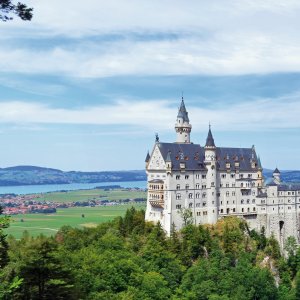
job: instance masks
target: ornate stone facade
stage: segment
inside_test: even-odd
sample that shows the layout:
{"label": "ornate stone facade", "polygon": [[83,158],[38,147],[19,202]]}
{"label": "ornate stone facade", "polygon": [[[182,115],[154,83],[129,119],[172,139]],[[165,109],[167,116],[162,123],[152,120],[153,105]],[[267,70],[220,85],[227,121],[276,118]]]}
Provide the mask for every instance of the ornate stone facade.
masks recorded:
{"label": "ornate stone facade", "polygon": [[183,99],[182,100],[175,126],[177,138],[175,143],[162,143],[157,139],[151,154],[147,153],[146,162],[146,169],[148,181],[148,192],[147,199],[146,220],[160,222],[169,235],[173,223],[178,230],[183,226],[183,220],[180,214],[180,209],[191,209],[193,216],[193,223],[198,224],[213,224],[220,218],[233,215],[244,218],[248,223],[250,227],[259,231],[264,227],[267,236],[274,235],[280,242],[281,248],[288,236],[294,236],[299,244],[300,192],[300,186],[280,184],[280,171],[276,168],[273,175],[273,181],[265,186],[262,171],[262,167],[254,147],[246,148],[239,148],[217,147],[212,134],[210,125],[205,147],[190,142],[191,127]]}

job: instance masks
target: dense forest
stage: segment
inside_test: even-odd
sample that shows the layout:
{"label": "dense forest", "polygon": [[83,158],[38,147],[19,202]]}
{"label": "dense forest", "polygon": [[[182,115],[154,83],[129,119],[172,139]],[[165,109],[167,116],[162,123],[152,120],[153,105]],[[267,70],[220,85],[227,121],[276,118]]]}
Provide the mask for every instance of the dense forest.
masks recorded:
{"label": "dense forest", "polygon": [[33,239],[25,232],[20,240],[5,236],[5,227],[9,226],[9,220],[6,216],[1,218],[0,251],[0,276],[1,282],[0,291],[1,299],[122,299],[126,300],[155,299],[191,300],[196,299],[222,300],[273,299],[291,300],[300,299],[300,252],[293,239],[289,239],[286,250],[289,254],[288,258],[282,258],[278,244],[274,238],[266,238],[263,232],[250,231],[243,220],[232,217],[221,219],[215,226],[198,225],[186,225],[180,232],[172,231],[171,237],[167,237],[159,224],[155,225],[144,221],[144,212],[131,207],[124,217],[119,217],[110,222],[100,224],[95,228],[78,229],[64,226],[54,237],[39,236]]}

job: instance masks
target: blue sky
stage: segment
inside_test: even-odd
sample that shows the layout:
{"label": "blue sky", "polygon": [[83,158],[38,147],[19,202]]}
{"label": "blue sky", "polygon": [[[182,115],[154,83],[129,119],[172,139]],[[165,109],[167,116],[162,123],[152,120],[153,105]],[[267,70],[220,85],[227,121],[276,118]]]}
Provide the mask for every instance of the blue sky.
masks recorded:
{"label": "blue sky", "polygon": [[300,162],[297,158],[300,150],[300,97],[300,41],[298,31],[300,27],[300,2],[295,0],[235,1],[202,1],[152,0],[109,1],[89,0],[83,1],[57,0],[47,1],[27,0],[28,5],[34,6],[34,17],[32,22],[22,22],[16,19],[12,22],[0,24],[0,166],[25,165],[37,165],[70,170],[112,170],[143,169],[146,152],[152,149],[156,131],[162,141],[175,141],[174,126],[182,90],[192,125],[192,141],[203,146],[210,121],[217,146],[250,147],[254,144],[265,168],[300,169]]}

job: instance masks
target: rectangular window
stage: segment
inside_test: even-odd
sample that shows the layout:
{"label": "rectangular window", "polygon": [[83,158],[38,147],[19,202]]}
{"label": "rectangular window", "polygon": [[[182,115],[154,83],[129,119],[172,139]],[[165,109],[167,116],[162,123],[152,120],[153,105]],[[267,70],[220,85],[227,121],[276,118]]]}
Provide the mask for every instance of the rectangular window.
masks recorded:
{"label": "rectangular window", "polygon": [[206,179],[206,175],[202,175],[202,179]]}
{"label": "rectangular window", "polygon": [[177,204],[179,205],[176,205],[176,209],[181,209],[181,205]]}
{"label": "rectangular window", "polygon": [[185,175],[185,179],[189,179],[189,175]]}

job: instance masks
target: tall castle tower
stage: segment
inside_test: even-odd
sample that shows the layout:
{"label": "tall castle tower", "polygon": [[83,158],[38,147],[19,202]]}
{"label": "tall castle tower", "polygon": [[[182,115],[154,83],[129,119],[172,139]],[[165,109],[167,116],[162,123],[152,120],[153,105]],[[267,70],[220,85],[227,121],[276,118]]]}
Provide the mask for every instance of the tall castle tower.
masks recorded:
{"label": "tall castle tower", "polygon": [[188,113],[186,110],[184,102],[183,97],[182,98],[181,104],[179,109],[175,126],[175,130],[177,134],[177,138],[176,142],[179,143],[190,143],[190,134],[192,126],[189,123]]}
{"label": "tall castle tower", "polygon": [[217,179],[216,152],[216,148],[212,134],[211,130],[211,126],[209,124],[209,129],[204,149],[205,155],[204,163],[207,169],[206,180],[207,197],[208,217],[208,223],[212,224],[217,222],[218,216],[218,212],[217,193],[216,189],[217,185]]}

